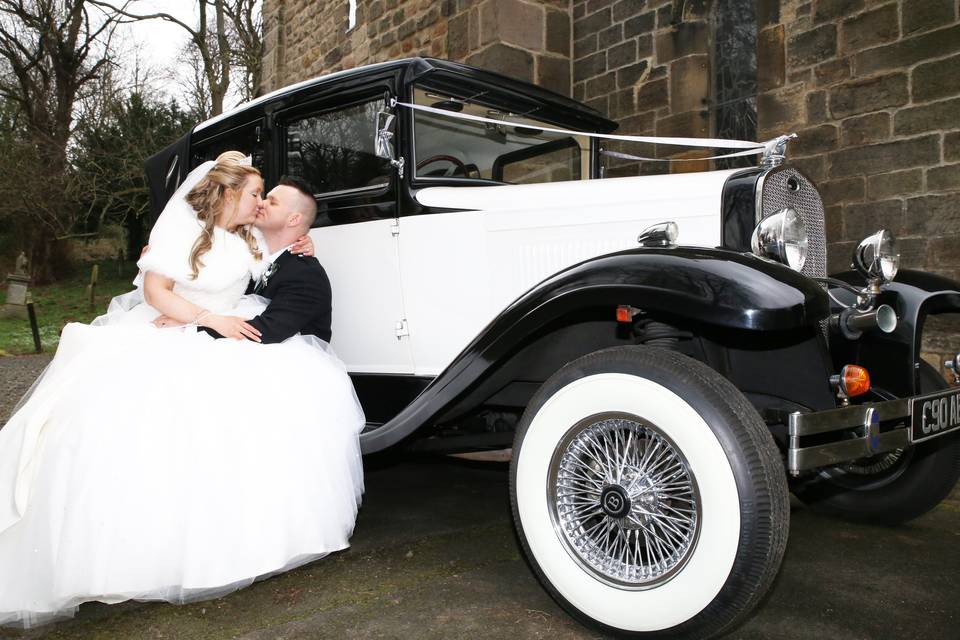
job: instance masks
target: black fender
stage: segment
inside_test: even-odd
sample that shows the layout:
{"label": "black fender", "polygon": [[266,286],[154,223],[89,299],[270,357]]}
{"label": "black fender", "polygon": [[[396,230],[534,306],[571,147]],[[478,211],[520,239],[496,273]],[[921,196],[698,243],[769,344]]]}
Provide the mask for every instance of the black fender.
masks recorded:
{"label": "black fender", "polygon": [[825,291],[815,282],[785,266],[740,253],[719,249],[679,247],[671,248],[639,248],[590,259],[551,276],[514,301],[477,336],[411,403],[385,424],[360,436],[363,453],[372,453],[394,445],[443,412],[501,361],[551,322],[582,309],[606,306],[628,305],[651,312],[658,312],[704,325],[735,330],[758,331],[790,331],[815,324],[829,315],[829,303]]}
{"label": "black fender", "polygon": [[[910,269],[901,269],[893,282],[884,285],[876,304],[888,304],[897,312],[898,322],[896,329],[888,335],[878,331],[866,332],[857,340],[848,340],[837,334],[831,335],[831,351],[836,369],[846,364],[859,364],[869,371],[873,384],[901,397],[916,395],[919,391],[919,363],[922,346],[923,325],[929,315],[960,312],[960,283],[938,275]],[[866,286],[863,277],[852,270],[832,276],[858,287]],[[852,294],[840,288],[831,290],[834,296],[849,304],[854,300]]]}

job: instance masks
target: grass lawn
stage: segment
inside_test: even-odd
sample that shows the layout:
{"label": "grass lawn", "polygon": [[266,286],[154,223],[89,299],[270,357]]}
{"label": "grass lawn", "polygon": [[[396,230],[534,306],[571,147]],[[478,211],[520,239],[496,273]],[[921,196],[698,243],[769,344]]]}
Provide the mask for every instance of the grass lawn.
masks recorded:
{"label": "grass lawn", "polygon": [[[136,274],[136,265],[130,262],[123,263],[119,270],[116,262],[104,262],[99,265],[99,279],[95,294],[95,303],[92,309],[86,296],[86,287],[89,282],[91,265],[80,266],[74,276],[50,285],[29,288],[33,300],[40,332],[42,351],[51,353],[55,350],[59,341],[59,333],[65,324],[73,321],[88,322],[105,312],[112,297],[134,289],[131,282]],[[29,320],[25,318],[0,318],[0,356],[34,353],[34,347]],[[5,285],[0,298],[5,303],[6,291]]]}

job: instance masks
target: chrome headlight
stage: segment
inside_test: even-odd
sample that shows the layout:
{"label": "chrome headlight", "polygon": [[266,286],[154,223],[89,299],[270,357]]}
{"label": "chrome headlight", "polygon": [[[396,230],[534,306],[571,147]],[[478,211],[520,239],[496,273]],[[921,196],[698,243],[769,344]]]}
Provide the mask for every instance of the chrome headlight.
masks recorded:
{"label": "chrome headlight", "polygon": [[798,213],[793,208],[784,208],[773,214],[762,219],[753,232],[751,239],[751,247],[754,254],[778,261],[797,271],[801,271],[805,263],[808,247],[808,239],[805,227]]}
{"label": "chrome headlight", "polygon": [[898,271],[900,259],[900,255],[895,238],[889,231],[882,229],[862,241],[855,250],[852,262],[852,267],[867,279],[879,279],[889,283],[894,279]]}

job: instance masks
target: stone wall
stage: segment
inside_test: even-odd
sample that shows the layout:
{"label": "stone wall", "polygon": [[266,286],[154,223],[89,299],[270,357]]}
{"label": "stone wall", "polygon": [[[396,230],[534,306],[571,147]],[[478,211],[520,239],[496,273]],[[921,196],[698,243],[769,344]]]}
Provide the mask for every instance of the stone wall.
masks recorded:
{"label": "stone wall", "polygon": [[297,81],[346,68],[412,56],[427,56],[450,59],[498,71],[570,95],[570,18],[567,0],[358,0],[356,26],[348,31],[348,2],[313,2],[309,0],[265,0],[263,9],[266,32],[264,90],[268,91]]}

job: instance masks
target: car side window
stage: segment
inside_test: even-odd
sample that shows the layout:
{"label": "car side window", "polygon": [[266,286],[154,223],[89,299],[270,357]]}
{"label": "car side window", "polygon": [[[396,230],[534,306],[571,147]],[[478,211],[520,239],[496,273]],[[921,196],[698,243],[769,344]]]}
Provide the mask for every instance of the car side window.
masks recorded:
{"label": "car side window", "polygon": [[263,173],[264,169],[264,159],[263,146],[260,140],[260,127],[259,122],[235,128],[209,139],[194,143],[191,148],[191,169],[208,160],[214,160],[222,153],[229,150],[239,151],[251,157],[253,166]]}
{"label": "car side window", "polygon": [[376,155],[374,142],[377,113],[386,108],[384,99],[378,99],[310,115],[289,121],[286,127],[286,165],[284,173],[302,178],[314,187],[318,198],[331,197],[361,190],[386,189],[390,183],[392,168],[388,161]]}

